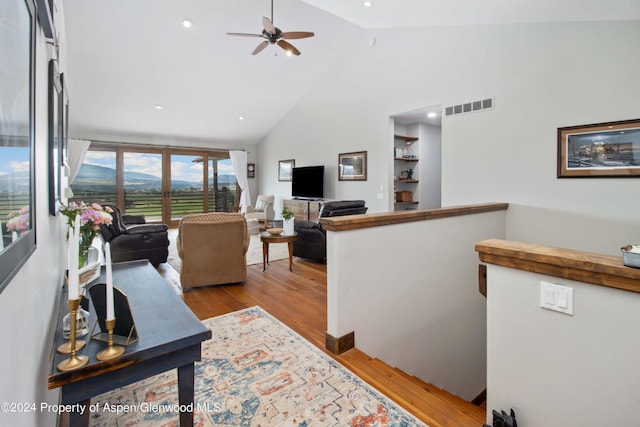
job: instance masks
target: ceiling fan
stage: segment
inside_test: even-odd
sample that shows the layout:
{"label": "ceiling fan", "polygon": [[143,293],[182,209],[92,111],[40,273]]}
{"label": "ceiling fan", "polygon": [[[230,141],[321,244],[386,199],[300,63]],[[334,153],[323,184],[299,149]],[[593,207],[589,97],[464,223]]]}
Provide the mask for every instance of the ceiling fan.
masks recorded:
{"label": "ceiling fan", "polygon": [[273,24],[273,0],[271,0],[271,19],[264,17],[262,18],[263,30],[261,34],[241,33],[227,33],[227,35],[250,37],[257,37],[265,39],[253,50],[252,55],[256,55],[271,44],[276,44],[289,53],[297,56],[301,53],[298,49],[285,40],[296,39],[301,39],[315,36],[313,32],[293,31],[295,32],[283,32]]}

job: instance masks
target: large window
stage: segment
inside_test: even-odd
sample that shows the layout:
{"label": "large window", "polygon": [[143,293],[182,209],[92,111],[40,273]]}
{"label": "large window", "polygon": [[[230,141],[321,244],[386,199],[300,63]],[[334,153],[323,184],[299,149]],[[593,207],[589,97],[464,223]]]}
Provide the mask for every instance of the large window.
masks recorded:
{"label": "large window", "polygon": [[144,215],[148,221],[161,221],[163,209],[163,183],[162,179],[163,173],[163,168],[162,153],[134,152],[123,152],[123,176],[124,202],[125,212],[129,214]]}
{"label": "large window", "polygon": [[91,202],[116,204],[117,200],[116,169],[116,152],[112,151],[88,151],[78,174],[72,185],[72,190],[74,194],[73,200],[81,200]]}
{"label": "large window", "polygon": [[227,158],[223,159],[209,158],[208,174],[210,211],[218,211],[227,212],[235,209],[238,205],[239,194],[236,177],[232,165],[231,159]]}
{"label": "large window", "polygon": [[227,212],[237,210],[239,193],[228,153],[196,150],[158,149],[141,148],[111,144],[92,144],[84,160],[77,177],[71,186],[74,193],[73,200],[117,204],[126,214],[138,214],[145,215],[147,221],[163,222],[175,226],[184,214],[214,211]]}
{"label": "large window", "polygon": [[172,220],[179,220],[184,214],[204,212],[204,204],[205,200],[204,193],[205,181],[203,167],[203,160],[202,156],[185,154],[171,154],[171,214]]}

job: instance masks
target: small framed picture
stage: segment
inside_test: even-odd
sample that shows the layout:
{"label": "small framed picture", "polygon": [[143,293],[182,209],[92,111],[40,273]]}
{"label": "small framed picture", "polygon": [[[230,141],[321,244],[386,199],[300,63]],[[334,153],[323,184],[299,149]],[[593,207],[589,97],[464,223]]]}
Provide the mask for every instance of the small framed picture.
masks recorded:
{"label": "small framed picture", "polygon": [[362,152],[340,153],[338,160],[339,181],[363,181],[367,180],[367,151],[360,151]]}
{"label": "small framed picture", "polygon": [[292,181],[292,171],[295,166],[295,162],[294,158],[289,160],[280,160],[278,163],[278,181]]}
{"label": "small framed picture", "polygon": [[247,177],[250,178],[255,178],[255,163],[248,163],[247,166]]}
{"label": "small framed picture", "polygon": [[586,177],[640,177],[640,119],[557,128],[558,145],[557,150],[557,178],[573,177],[575,178]]}

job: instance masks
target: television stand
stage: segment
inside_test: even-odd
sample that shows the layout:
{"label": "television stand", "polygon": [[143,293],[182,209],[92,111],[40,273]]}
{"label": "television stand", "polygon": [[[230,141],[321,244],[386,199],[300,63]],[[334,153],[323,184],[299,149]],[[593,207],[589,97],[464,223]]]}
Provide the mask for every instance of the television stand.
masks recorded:
{"label": "television stand", "polygon": [[309,201],[322,201],[325,199],[321,198],[305,197],[301,197],[295,196],[297,197],[292,197],[291,201],[292,200]]}
{"label": "television stand", "polygon": [[283,200],[283,207],[293,212],[294,218],[300,220],[307,220],[316,221],[318,220],[320,208],[323,202],[323,199],[316,199],[316,200],[292,198]]}

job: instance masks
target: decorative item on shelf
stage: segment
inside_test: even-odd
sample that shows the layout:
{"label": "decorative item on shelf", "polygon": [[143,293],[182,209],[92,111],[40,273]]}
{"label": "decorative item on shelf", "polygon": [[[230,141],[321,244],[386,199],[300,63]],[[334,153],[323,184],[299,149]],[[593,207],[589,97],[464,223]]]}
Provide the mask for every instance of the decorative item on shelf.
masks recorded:
{"label": "decorative item on shelf", "polygon": [[412,200],[412,192],[410,191],[398,191],[394,194],[396,194],[396,202],[411,202]]}
{"label": "decorative item on shelf", "polygon": [[284,235],[293,235],[294,233],[294,215],[292,211],[286,208],[284,208],[281,213],[283,220],[283,225]]}
{"label": "decorative item on shelf", "polygon": [[623,254],[623,262],[625,266],[636,268],[640,268],[640,245],[627,245],[623,247],[622,246],[621,250]]}
{"label": "decorative item on shelf", "polygon": [[104,208],[97,203],[87,204],[82,201],[78,203],[74,202],[70,202],[67,206],[63,206],[59,211],[68,218],[68,225],[73,229],[76,217],[80,217],[79,229],[80,227],[79,242],[78,241],[79,248],[78,267],[86,266],[89,254],[89,248],[93,240],[98,234],[100,230],[100,224],[111,225],[112,218],[111,214],[112,210],[108,207]]}
{"label": "decorative item on shelf", "polygon": [[413,178],[413,169],[409,169],[401,172],[399,180],[412,180]]}

